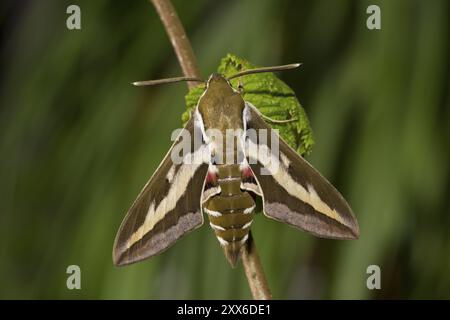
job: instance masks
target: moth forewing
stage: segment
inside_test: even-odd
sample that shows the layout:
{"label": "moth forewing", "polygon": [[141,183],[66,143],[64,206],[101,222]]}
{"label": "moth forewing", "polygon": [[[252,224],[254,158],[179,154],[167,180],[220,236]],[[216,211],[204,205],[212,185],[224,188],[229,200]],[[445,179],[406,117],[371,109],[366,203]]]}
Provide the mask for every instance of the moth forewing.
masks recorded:
{"label": "moth forewing", "polygon": [[[207,162],[195,160],[188,163],[183,162],[173,163],[172,158],[172,151],[181,144],[186,142],[180,134],[159,166],[147,183],[129,210],[120,227],[115,240],[113,251],[113,260],[116,265],[120,266],[133,263],[142,260],[159,253],[166,249],[182,236],[203,224],[203,218],[201,210],[201,201],[206,173],[208,168]],[[194,116],[187,122],[183,132],[192,137],[199,134],[194,123]],[[193,158],[199,153],[204,152],[205,144],[194,143],[195,138],[190,142]]]}
{"label": "moth forewing", "polygon": [[[249,134],[245,142],[249,145],[248,150],[272,149],[274,143],[278,143],[279,151],[279,158],[267,159],[267,152],[253,152],[247,155],[248,161],[255,177],[256,183],[262,192],[263,202],[263,210],[266,216],[289,224],[302,229],[320,237],[343,239],[354,239],[359,237],[359,227],[356,219],[350,207],[340,193],[317,171],[305,160],[290,147],[277,135],[277,139],[261,139]],[[244,116],[248,129],[266,130],[272,134],[273,130],[263,120],[254,106],[247,102]],[[265,165],[268,160],[272,161],[278,165]],[[277,153],[270,152],[268,157],[273,157]]]}

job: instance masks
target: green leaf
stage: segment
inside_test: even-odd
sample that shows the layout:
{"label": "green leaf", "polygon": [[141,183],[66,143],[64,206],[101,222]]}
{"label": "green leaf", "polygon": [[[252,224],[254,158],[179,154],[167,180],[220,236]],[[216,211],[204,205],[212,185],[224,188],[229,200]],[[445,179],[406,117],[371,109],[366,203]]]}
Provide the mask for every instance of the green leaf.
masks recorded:
{"label": "green leaf", "polygon": [[[281,137],[285,141],[295,150],[302,155],[308,154],[311,150],[314,143],[312,132],[306,113],[297,99],[292,89],[272,73],[261,73],[246,76],[232,80],[231,83],[236,88],[240,79],[244,89],[243,98],[254,105],[264,115],[272,119],[279,120],[285,120],[296,118],[299,120],[283,124],[275,124],[269,123],[273,128],[278,129]],[[257,68],[247,61],[229,53],[225,58],[222,59],[218,69],[218,72],[228,77],[242,70]],[[186,123],[189,118],[192,111],[196,106],[200,96],[204,90],[204,85],[200,85],[191,89],[185,97],[187,109],[182,116],[183,123]]]}

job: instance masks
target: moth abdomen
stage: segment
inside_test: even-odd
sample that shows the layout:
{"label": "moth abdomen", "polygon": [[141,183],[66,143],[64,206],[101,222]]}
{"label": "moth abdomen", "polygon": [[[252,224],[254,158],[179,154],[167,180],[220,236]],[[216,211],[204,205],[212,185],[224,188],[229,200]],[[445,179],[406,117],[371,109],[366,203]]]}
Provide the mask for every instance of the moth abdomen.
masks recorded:
{"label": "moth abdomen", "polygon": [[217,165],[217,182],[220,188],[221,192],[208,199],[203,205],[203,209],[209,216],[210,224],[214,231],[219,242],[224,249],[226,257],[232,266],[235,266],[239,258],[241,249],[248,238],[248,234],[253,220],[255,205],[253,197],[250,193],[241,189],[241,170],[239,165],[233,164],[229,165]]}

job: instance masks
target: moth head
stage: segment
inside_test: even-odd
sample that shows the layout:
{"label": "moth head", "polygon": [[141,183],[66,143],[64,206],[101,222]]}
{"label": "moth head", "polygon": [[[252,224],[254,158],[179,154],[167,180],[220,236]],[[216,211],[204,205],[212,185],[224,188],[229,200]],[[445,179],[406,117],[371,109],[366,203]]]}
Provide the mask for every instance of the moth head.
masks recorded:
{"label": "moth head", "polygon": [[206,129],[214,127],[220,130],[234,127],[231,121],[236,119],[230,115],[236,113],[241,115],[244,102],[239,94],[240,93],[233,89],[229,81],[225,76],[219,73],[212,73],[207,81],[206,89],[199,100],[198,105],[198,110],[203,117],[203,121]]}
{"label": "moth head", "polygon": [[207,81],[206,88],[212,91],[217,91],[226,90],[228,91],[232,86],[229,80],[223,75],[219,73],[215,73],[211,74]]}
{"label": "moth head", "polygon": [[224,75],[223,75],[219,73],[212,73],[208,79],[207,82],[208,84],[212,82],[220,82],[227,81]]}

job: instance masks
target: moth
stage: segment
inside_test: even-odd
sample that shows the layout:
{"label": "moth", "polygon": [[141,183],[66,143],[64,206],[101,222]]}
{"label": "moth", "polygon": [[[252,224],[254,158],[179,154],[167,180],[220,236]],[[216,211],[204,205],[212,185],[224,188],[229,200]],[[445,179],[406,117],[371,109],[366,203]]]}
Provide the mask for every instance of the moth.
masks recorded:
{"label": "moth", "polygon": [[[113,248],[113,263],[118,266],[134,263],[160,253],[171,246],[181,237],[204,224],[204,213],[208,216],[210,225],[224,251],[226,257],[232,266],[236,266],[241,254],[241,249],[246,243],[255,213],[255,197],[261,197],[263,213],[268,217],[306,231],[318,237],[340,239],[355,239],[359,237],[358,223],[349,205],[343,197],[320,173],[278,136],[255,106],[243,100],[241,88],[233,88],[229,80],[250,74],[285,70],[295,68],[300,64],[260,68],[241,71],[230,77],[215,73],[210,76],[195,109],[183,130],[191,139],[187,153],[178,161],[174,161],[174,154],[178,154],[181,145],[186,145],[186,135],[180,134],[159,166],[147,183],[129,210],[118,231]],[[136,82],[135,85],[152,85],[182,81],[204,81],[194,78],[180,77],[158,80]],[[217,132],[228,139],[217,139]],[[267,133],[265,137],[257,134],[261,132]]]}

